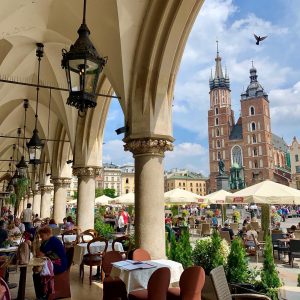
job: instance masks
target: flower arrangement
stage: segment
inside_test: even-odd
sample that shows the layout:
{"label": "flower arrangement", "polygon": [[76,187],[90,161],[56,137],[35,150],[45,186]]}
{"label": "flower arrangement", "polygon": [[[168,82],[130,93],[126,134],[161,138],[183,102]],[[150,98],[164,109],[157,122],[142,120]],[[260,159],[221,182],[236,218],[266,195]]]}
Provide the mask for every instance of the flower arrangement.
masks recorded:
{"label": "flower arrangement", "polygon": [[206,213],[207,217],[212,218],[214,214],[212,210],[207,210]]}
{"label": "flower arrangement", "polygon": [[240,216],[241,218],[240,213],[238,210],[234,210],[233,215],[233,219],[235,219],[238,224],[240,221]]}
{"label": "flower arrangement", "polygon": [[9,239],[8,239],[4,241],[3,240],[2,244],[4,248],[7,248],[11,246],[12,245],[12,241]]}

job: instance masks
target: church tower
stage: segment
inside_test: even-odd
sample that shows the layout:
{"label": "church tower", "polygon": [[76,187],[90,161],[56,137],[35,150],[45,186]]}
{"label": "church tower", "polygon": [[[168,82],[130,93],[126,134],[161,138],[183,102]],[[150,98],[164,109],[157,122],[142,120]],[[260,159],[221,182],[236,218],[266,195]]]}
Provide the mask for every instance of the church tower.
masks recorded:
{"label": "church tower", "polygon": [[228,151],[228,141],[234,122],[234,114],[231,107],[230,81],[226,71],[224,77],[221,62],[221,57],[219,56],[218,43],[217,41],[217,55],[215,59],[216,64],[214,78],[212,74],[209,81],[210,93],[209,91],[210,99],[210,108],[208,112],[208,126],[209,148],[210,176],[210,185],[211,191],[216,191],[216,177],[218,174],[218,163],[221,158],[225,164],[225,171],[229,176],[230,162],[230,154]]}
{"label": "church tower", "polygon": [[250,70],[250,83],[245,91],[241,95],[241,116],[243,127],[243,153],[244,159],[243,161],[245,173],[245,181],[247,186],[260,182],[267,179],[273,179],[274,168],[273,153],[274,149],[272,141],[271,122],[268,95],[260,84],[257,79],[257,71],[252,62],[252,66]]}

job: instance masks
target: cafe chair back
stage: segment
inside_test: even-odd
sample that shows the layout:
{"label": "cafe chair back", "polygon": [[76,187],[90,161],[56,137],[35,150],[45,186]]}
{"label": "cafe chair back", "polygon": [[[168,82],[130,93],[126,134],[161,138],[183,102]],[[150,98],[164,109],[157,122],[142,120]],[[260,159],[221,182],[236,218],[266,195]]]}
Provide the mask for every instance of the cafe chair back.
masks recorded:
{"label": "cafe chair back", "polygon": [[170,282],[170,269],[166,267],[164,267],[156,270],[151,276],[148,282],[147,289],[141,290],[136,290],[129,293],[128,298],[130,300],[145,300],[143,299],[152,300],[166,300],[167,298],[167,293]]}
{"label": "cafe chair back", "polygon": [[128,255],[130,251],[131,251],[133,246],[131,241],[130,237],[125,235],[126,236],[121,236],[114,239],[112,245],[112,247],[113,251],[117,251],[116,247],[116,243],[121,243],[123,247],[124,251],[125,252],[121,252],[123,258],[126,259],[128,258]]}
{"label": "cafe chair back", "polygon": [[8,285],[7,284],[3,278],[1,276],[0,278],[0,299],[3,300],[10,300],[12,299],[11,296]]}
{"label": "cafe chair back", "polygon": [[300,240],[292,239],[290,240],[289,255],[289,262],[293,269],[293,264],[294,258],[300,258]]}
{"label": "cafe chair back", "polygon": [[151,260],[151,257],[148,251],[142,248],[138,248],[133,251],[133,258],[131,259],[139,261],[144,261]]}
{"label": "cafe chair back", "polygon": [[201,299],[201,292],[205,282],[205,273],[202,267],[197,266],[193,266],[188,268],[182,273],[180,278],[179,287],[169,288],[167,295],[167,300],[197,300]]}

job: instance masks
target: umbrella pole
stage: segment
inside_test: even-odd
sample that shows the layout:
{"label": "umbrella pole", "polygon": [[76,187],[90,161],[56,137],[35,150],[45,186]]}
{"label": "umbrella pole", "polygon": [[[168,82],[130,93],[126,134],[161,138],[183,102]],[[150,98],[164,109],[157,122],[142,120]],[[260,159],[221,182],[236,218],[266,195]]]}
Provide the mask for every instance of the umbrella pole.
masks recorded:
{"label": "umbrella pole", "polygon": [[270,205],[268,204],[262,204],[261,207],[261,226],[264,233],[265,238],[270,232],[270,224],[271,220],[270,215]]}
{"label": "umbrella pole", "polygon": [[221,208],[222,218],[222,225],[224,225],[224,221],[225,222],[227,218],[226,213],[226,208],[225,204],[221,204]]}

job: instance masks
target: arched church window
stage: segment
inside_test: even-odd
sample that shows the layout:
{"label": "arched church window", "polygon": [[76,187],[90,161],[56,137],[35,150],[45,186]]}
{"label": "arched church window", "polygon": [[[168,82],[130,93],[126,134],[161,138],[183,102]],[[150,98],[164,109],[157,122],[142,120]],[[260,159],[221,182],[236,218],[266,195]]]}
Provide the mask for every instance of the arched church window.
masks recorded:
{"label": "arched church window", "polygon": [[249,114],[252,116],[256,115],[255,114],[255,109],[252,105],[249,109]]}
{"label": "arched church window", "polygon": [[217,140],[217,148],[220,148],[221,147],[220,140]]}
{"label": "arched church window", "polygon": [[256,159],[254,162],[254,168],[258,168],[258,163]]}
{"label": "arched church window", "polygon": [[243,160],[242,149],[239,145],[235,145],[231,150],[231,163],[232,165],[236,163],[241,167],[243,166]]}
{"label": "arched church window", "polygon": [[253,156],[257,156],[258,154],[257,148],[255,146],[253,149]]}
{"label": "arched church window", "polygon": [[257,143],[256,135],[254,133],[252,136],[252,141],[254,144]]}
{"label": "arched church window", "polygon": [[217,154],[217,159],[220,160],[221,160],[221,152],[219,150]]}
{"label": "arched church window", "polygon": [[219,113],[219,108],[217,106],[215,109],[215,114],[218,115]]}
{"label": "arched church window", "polygon": [[215,121],[215,125],[219,125],[219,118],[216,118]]}
{"label": "arched church window", "polygon": [[255,122],[252,122],[251,125],[251,130],[254,131],[256,130],[256,126]]}
{"label": "arched church window", "polygon": [[220,132],[219,128],[216,128],[216,136],[219,137],[220,136]]}

